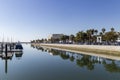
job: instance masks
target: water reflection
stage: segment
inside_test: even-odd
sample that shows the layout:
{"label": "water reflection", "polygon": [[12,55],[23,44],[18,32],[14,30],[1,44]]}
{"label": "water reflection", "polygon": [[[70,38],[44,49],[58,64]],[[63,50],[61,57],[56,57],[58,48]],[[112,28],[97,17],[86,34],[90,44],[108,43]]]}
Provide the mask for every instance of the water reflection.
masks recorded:
{"label": "water reflection", "polygon": [[23,52],[15,52],[15,57],[19,59],[20,60],[22,58]]}
{"label": "water reflection", "polygon": [[38,46],[31,45],[31,47],[41,51],[44,52],[48,52],[50,55],[55,56],[59,56],[64,60],[68,60],[72,62],[75,62],[77,66],[79,66],[81,68],[85,68],[89,70],[93,70],[97,67],[95,66],[99,66],[102,65],[106,71],[113,73],[120,72],[120,61],[108,59],[100,57],[93,56],[80,54],[79,52],[79,54],[77,53],[64,51],[55,49],[51,49]]}
{"label": "water reflection", "polygon": [[19,51],[21,52],[0,52],[0,58],[5,61],[5,72],[7,75],[8,69],[8,60],[12,60],[12,59],[15,53],[15,57],[19,59],[20,60],[23,54],[23,51]]}

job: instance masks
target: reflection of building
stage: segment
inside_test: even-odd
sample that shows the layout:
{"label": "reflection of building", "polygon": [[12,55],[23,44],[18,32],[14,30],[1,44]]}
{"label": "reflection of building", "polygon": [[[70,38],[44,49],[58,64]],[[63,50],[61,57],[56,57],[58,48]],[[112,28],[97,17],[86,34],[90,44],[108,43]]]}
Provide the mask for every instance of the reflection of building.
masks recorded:
{"label": "reflection of building", "polygon": [[103,62],[103,59],[102,58],[98,56],[97,59],[99,62]]}
{"label": "reflection of building", "polygon": [[51,39],[59,39],[64,35],[62,34],[53,34],[48,36],[48,40]]}

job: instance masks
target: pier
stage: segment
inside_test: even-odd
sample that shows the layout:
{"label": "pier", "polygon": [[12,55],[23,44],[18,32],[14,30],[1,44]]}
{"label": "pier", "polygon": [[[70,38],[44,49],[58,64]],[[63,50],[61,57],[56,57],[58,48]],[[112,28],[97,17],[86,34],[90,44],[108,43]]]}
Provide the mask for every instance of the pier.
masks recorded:
{"label": "pier", "polygon": [[21,44],[19,42],[17,43],[0,43],[0,52],[17,52],[22,51],[23,48]]}
{"label": "pier", "polygon": [[3,59],[7,58],[11,58],[12,57],[14,52],[22,52],[23,48],[20,42],[16,43],[11,42],[13,43],[6,43],[8,42],[4,43],[6,42],[2,43],[4,42],[0,43],[0,57],[4,58]]}
{"label": "pier", "polygon": [[16,43],[12,43],[14,42],[10,43],[7,42],[5,43],[6,42],[2,43],[4,42],[0,43],[0,58],[3,60],[5,60],[5,73],[9,72],[8,71],[8,60],[12,60],[13,55],[15,54],[16,57],[21,57],[23,53],[22,49],[23,50],[22,44],[21,46],[20,42]]}

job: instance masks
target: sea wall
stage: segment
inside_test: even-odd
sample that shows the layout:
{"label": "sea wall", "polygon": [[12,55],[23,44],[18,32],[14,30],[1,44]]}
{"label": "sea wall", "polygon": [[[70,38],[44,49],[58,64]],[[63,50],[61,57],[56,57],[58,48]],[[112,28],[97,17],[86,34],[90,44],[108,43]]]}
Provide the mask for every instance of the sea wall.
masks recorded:
{"label": "sea wall", "polygon": [[109,46],[103,45],[84,45],[70,44],[35,44],[33,45],[38,45],[43,46],[55,48],[65,49],[79,51],[92,53],[103,54],[112,55],[116,56],[120,56],[120,46],[113,46],[109,45],[111,46],[107,45]]}

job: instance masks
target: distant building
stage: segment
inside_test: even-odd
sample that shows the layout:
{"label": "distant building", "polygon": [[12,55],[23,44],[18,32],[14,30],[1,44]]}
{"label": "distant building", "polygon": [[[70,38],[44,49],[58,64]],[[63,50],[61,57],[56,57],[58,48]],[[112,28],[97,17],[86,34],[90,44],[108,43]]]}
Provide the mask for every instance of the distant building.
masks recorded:
{"label": "distant building", "polygon": [[48,36],[48,40],[51,39],[59,39],[64,35],[62,34],[52,34]]}

